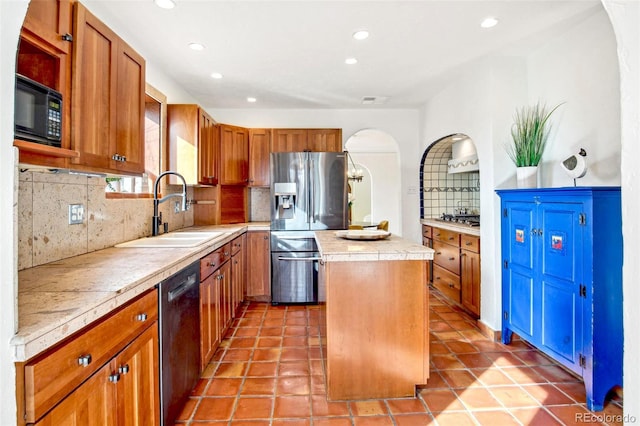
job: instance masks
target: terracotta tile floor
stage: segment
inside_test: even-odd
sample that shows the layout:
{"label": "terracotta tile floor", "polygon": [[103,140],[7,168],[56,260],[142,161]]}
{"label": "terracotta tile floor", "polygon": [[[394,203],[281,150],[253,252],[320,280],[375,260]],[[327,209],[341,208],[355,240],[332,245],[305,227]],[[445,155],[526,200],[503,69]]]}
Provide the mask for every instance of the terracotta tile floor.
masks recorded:
{"label": "terracotta tile floor", "polygon": [[517,341],[507,346],[489,340],[480,334],[473,320],[433,291],[430,300],[431,376],[427,385],[419,390],[416,398],[330,402],[326,400],[320,335],[321,309],[317,306],[276,306],[254,303],[243,306],[242,316],[235,321],[195,388],[178,421],[178,425],[289,426],[307,425],[320,426],[395,426],[436,425],[525,425],[622,424],[615,421],[616,416],[622,416],[622,400],[616,395],[599,415],[606,415],[609,423],[599,423],[589,415],[585,407],[585,391],[582,381],[567,372],[547,357],[523,342]]}

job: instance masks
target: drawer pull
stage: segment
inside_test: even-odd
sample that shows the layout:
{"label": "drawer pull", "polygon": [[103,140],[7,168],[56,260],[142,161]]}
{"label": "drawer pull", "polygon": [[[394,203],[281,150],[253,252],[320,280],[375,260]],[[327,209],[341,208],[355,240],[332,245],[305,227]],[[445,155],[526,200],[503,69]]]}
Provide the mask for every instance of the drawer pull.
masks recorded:
{"label": "drawer pull", "polygon": [[226,250],[224,253],[224,256],[228,256],[229,254],[228,250],[227,252]]}
{"label": "drawer pull", "polygon": [[137,315],[136,316],[136,320],[139,321],[143,322],[147,320],[148,318],[147,314],[146,313],[142,313]]}
{"label": "drawer pull", "polygon": [[466,246],[470,246],[473,244],[470,242],[466,242],[465,244]]}
{"label": "drawer pull", "polygon": [[83,355],[78,358],[78,365],[85,367],[91,364],[92,360],[92,358],[90,354],[85,354],[87,355]]}
{"label": "drawer pull", "polygon": [[118,369],[118,373],[123,374],[127,374],[130,370],[130,368],[128,364],[126,364],[124,365],[119,367]]}
{"label": "drawer pull", "polygon": [[437,255],[441,255],[442,253],[439,251],[438,250],[435,254]]}
{"label": "drawer pull", "polygon": [[450,283],[448,284],[449,288],[454,288],[454,287],[453,283]]}
{"label": "drawer pull", "polygon": [[452,240],[455,238],[453,237],[449,237],[448,240]]}
{"label": "drawer pull", "polygon": [[440,233],[436,233],[435,236],[438,237],[441,235]]}
{"label": "drawer pull", "polygon": [[111,374],[108,378],[109,382],[114,383],[115,383],[119,382],[120,378],[120,374],[118,373],[113,373],[115,374]]}
{"label": "drawer pull", "polygon": [[451,257],[450,256],[449,261],[451,261],[455,260],[455,257]]}
{"label": "drawer pull", "polygon": [[466,253],[462,253],[461,252],[460,257],[463,257],[467,255]]}
{"label": "drawer pull", "polygon": [[207,268],[208,267],[215,267],[216,265],[215,263],[208,261],[206,263]]}

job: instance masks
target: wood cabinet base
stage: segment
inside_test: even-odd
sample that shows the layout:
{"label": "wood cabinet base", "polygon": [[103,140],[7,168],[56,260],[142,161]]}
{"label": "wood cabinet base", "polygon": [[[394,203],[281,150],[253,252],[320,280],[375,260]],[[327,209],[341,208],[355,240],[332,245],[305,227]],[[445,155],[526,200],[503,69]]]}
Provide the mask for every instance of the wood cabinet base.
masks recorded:
{"label": "wood cabinet base", "polygon": [[377,261],[373,262],[329,262],[322,265],[322,275],[326,281],[327,297],[326,307],[327,329],[327,395],[329,400],[408,397],[415,396],[415,385],[426,384],[429,374],[428,303],[427,287],[425,283],[425,261]]}

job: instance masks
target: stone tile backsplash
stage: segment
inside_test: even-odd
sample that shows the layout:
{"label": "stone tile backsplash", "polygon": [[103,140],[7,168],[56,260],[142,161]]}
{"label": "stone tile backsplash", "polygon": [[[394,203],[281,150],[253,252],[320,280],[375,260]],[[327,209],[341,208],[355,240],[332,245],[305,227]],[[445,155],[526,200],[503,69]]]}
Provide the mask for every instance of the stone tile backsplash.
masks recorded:
{"label": "stone tile backsplash", "polygon": [[[113,246],[118,243],[150,235],[153,210],[153,202],[151,198],[130,198],[107,199],[105,195],[105,180],[102,178],[34,171],[20,171],[18,178],[18,269],[20,270]],[[169,223],[170,231],[193,225],[193,211],[174,213],[174,204],[172,199],[159,205],[164,221]],[[82,224],[68,225],[68,212],[69,204],[84,204],[85,218]],[[171,192],[181,192],[179,187],[170,186],[164,189],[164,194]],[[193,198],[191,189],[188,198]]]}

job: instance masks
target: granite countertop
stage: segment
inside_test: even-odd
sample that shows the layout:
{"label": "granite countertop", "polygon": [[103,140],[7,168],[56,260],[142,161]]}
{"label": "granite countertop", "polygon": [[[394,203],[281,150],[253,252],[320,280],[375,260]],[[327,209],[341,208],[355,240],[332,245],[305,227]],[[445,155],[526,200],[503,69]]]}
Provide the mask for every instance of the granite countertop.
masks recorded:
{"label": "granite countertop", "polygon": [[226,235],[207,244],[189,248],[109,248],[23,270],[18,273],[18,330],[9,343],[14,347],[15,362],[25,361],[68,337],[85,326],[152,288],[158,283],[248,230],[270,230],[268,221],[243,224],[211,226],[199,226],[182,229],[192,231],[221,231]]}
{"label": "granite countertop", "polygon": [[428,218],[420,220],[421,224],[440,228],[463,233],[480,237],[480,226],[473,227],[468,225],[448,222],[446,222]]}
{"label": "granite countertop", "polygon": [[402,238],[392,234],[389,238],[371,241],[361,240],[349,240],[336,236],[336,231],[315,231],[315,237],[322,260],[326,262],[351,261],[405,260],[433,260],[434,250],[414,242]]}

